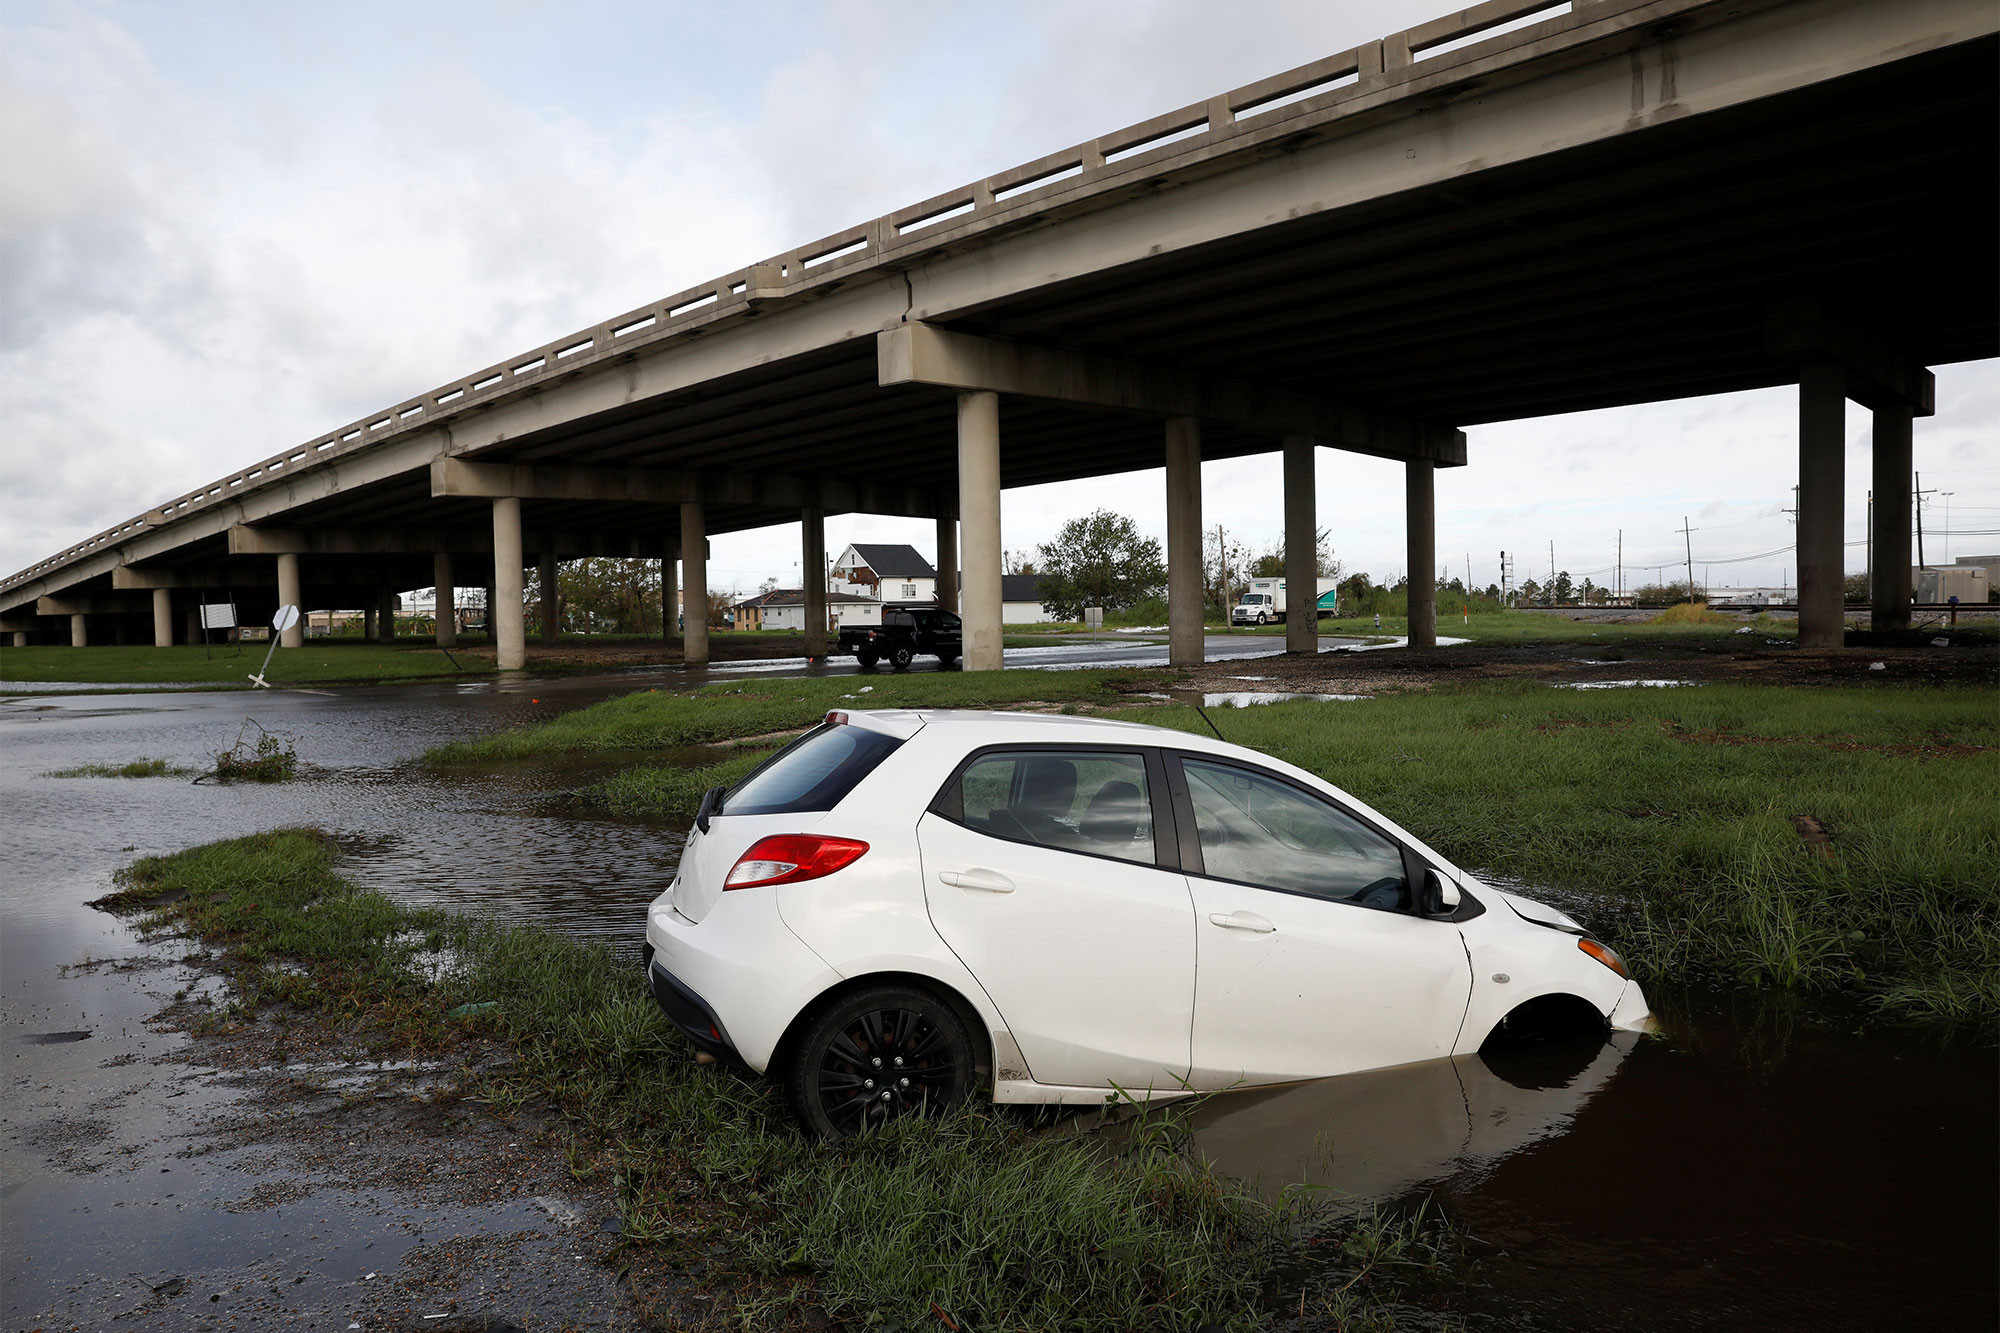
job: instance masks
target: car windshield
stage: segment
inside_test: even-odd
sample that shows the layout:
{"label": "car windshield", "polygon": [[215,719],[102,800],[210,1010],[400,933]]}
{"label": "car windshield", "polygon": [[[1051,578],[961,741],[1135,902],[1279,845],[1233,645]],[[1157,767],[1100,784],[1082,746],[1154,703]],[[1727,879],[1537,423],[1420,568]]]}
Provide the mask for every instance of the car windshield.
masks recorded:
{"label": "car windshield", "polygon": [[899,739],[853,725],[827,725],[813,730],[778,752],[727,793],[718,814],[737,815],[770,814],[830,810],[901,744]]}

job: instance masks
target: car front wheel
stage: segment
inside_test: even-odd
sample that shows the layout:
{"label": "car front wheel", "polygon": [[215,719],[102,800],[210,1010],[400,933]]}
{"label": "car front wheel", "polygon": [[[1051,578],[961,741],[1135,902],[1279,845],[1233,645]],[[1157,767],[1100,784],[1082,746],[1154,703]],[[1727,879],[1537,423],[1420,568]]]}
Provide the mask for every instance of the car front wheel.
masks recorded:
{"label": "car front wheel", "polygon": [[785,1070],[785,1091],[793,1113],[808,1132],[819,1138],[846,1138],[905,1116],[937,1113],[970,1097],[977,1077],[971,1040],[963,1023],[949,1005],[927,992],[902,986],[882,986],[846,996],[814,1018],[791,1052]]}

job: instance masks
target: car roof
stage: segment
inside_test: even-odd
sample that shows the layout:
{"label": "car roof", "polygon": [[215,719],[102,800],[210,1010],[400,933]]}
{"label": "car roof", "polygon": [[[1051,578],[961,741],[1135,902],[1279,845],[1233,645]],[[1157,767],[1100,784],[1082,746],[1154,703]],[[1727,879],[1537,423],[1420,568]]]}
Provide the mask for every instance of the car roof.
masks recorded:
{"label": "car roof", "polygon": [[1081,715],[1012,711],[922,708],[907,710],[883,710],[876,714],[850,709],[851,719],[878,716],[890,725],[880,728],[906,735],[904,719],[919,719],[924,727],[938,727],[968,748],[992,744],[1043,741],[1062,744],[1097,743],[1120,745],[1153,745],[1234,755],[1270,764],[1270,756],[1207,735],[1136,722]]}

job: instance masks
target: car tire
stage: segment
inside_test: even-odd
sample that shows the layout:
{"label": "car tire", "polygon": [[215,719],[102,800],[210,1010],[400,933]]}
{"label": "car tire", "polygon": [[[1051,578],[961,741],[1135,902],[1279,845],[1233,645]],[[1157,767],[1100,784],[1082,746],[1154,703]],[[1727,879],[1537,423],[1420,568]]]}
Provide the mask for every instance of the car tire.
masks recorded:
{"label": "car tire", "polygon": [[938,654],[941,667],[948,669],[957,663],[959,659],[959,654],[952,652]]}
{"label": "car tire", "polygon": [[880,660],[878,652],[870,650],[857,652],[856,657],[860,666],[864,668],[873,668]]}
{"label": "car tire", "polygon": [[890,650],[889,659],[892,666],[897,670],[907,669],[913,662],[915,654],[911,648],[905,645],[899,645]]}
{"label": "car tire", "polygon": [[846,995],[814,1015],[786,1057],[783,1088],[794,1116],[809,1135],[824,1139],[848,1138],[906,1116],[939,1113],[971,1097],[979,1077],[971,1037],[953,1008],[935,995],[912,987],[882,985]]}

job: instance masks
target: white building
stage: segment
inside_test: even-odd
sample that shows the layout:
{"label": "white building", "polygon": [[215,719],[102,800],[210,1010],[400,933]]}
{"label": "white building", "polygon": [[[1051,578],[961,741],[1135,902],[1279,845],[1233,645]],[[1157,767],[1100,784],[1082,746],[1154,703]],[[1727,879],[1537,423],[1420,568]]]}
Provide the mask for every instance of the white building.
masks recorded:
{"label": "white building", "polygon": [[[805,626],[804,595],[803,590],[774,590],[734,603],[735,628],[741,630],[803,630]],[[881,621],[881,603],[872,598],[830,591],[827,595],[829,630],[835,633],[842,625],[879,625]]]}
{"label": "white building", "polygon": [[832,590],[846,595],[876,600],[885,605],[934,604],[937,597],[937,575],[933,566],[908,544],[850,544],[841,553],[832,566]]}
{"label": "white building", "polygon": [[1033,574],[1019,574],[1002,576],[1002,622],[1009,624],[1024,624],[1052,622],[1056,617],[1041,600],[1040,588],[1041,576]]}

